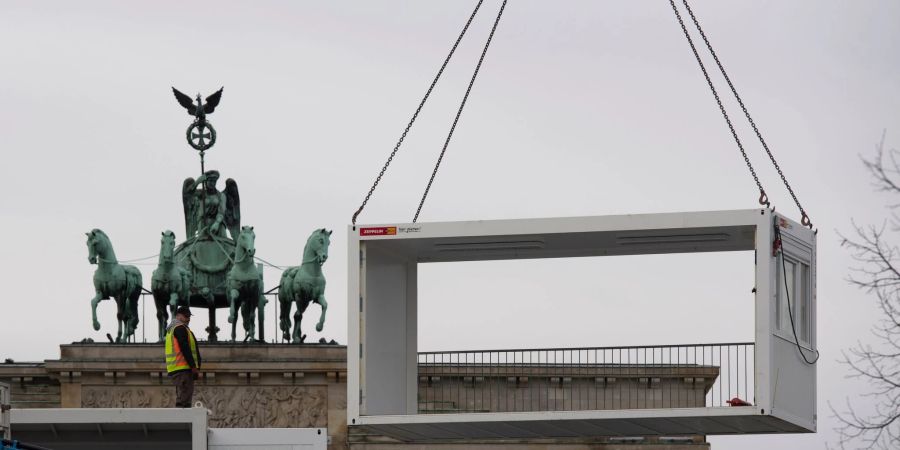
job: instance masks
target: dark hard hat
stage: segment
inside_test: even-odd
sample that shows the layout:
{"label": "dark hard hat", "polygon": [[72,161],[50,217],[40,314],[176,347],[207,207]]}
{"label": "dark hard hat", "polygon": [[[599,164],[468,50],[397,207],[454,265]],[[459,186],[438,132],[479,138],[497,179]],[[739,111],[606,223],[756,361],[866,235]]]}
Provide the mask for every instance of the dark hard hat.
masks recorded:
{"label": "dark hard hat", "polygon": [[181,306],[176,310],[176,314],[181,314],[186,316],[190,316],[192,315],[190,310],[188,306]]}

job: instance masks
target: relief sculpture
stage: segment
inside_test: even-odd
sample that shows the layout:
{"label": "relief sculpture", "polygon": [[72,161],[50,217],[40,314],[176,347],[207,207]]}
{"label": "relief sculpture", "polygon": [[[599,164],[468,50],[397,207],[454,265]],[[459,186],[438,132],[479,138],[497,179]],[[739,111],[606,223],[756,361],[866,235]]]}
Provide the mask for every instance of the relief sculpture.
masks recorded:
{"label": "relief sculpture", "polygon": [[[327,392],[325,386],[210,386],[198,385],[194,395],[194,402],[199,401],[212,412],[209,418],[209,426],[219,428],[327,427]],[[163,408],[174,407],[174,388],[167,386],[82,386],[82,408]]]}

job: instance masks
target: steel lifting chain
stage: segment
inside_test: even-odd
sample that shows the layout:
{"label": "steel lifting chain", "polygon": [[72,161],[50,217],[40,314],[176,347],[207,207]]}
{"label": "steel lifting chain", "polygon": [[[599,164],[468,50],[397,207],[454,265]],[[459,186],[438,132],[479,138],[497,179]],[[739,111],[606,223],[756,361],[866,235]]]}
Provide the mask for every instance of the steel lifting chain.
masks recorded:
{"label": "steel lifting chain", "polygon": [[768,207],[770,203],[763,187],[738,136],[729,116],[706,69],[704,64],[691,37],[673,0],[669,0],[678,21],[704,76],[709,87],[713,95],[733,137],[760,193],[759,199],[759,203]]}
{"label": "steel lifting chain", "polygon": [[[801,221],[803,225],[812,228],[811,220],[800,203],[797,196],[793,190],[755,123],[733,84],[724,67],[710,43],[697,18],[689,5],[687,0],[682,1],[693,22],[720,71],[748,121],[766,152],[770,160],[777,171],[782,181],[802,215]],[[680,16],[678,21],[681,22]],[[683,22],[681,27],[684,28]]]}
{"label": "steel lifting chain", "polygon": [[486,55],[489,47],[507,3],[507,0],[504,0],[500,8],[477,64],[469,83],[460,105],[437,161],[414,216],[412,222],[416,223],[428,194],[433,183],[441,163],[465,105]]}
{"label": "steel lifting chain", "polygon": [[395,156],[412,126],[416,120],[442,74],[455,52],[482,4],[484,0],[479,0],[456,40],[415,111],[389,156],[361,204],[352,217],[352,224],[355,225],[358,217],[365,207]]}

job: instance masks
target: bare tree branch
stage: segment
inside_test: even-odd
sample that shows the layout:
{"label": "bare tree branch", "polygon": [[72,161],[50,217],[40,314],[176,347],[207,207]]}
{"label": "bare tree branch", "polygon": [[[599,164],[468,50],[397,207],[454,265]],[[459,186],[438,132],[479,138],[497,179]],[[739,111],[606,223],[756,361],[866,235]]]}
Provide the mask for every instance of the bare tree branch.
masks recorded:
{"label": "bare tree branch", "polygon": [[[860,226],[853,222],[855,238],[841,236],[841,245],[849,250],[857,265],[851,269],[847,279],[850,283],[874,295],[882,315],[881,321],[873,326],[873,336],[877,342],[875,346],[858,342],[855,347],[843,353],[842,361],[850,370],[849,378],[861,379],[871,387],[864,396],[872,401],[873,411],[863,415],[856,410],[848,399],[841,412],[829,403],[829,407],[839,424],[836,430],[840,437],[840,449],[854,443],[868,449],[900,449],[900,250],[886,239],[886,230],[900,231],[900,217],[893,211],[889,228],[887,220],[880,226]],[[873,184],[877,191],[900,194],[900,152],[894,149],[884,152],[885,133],[883,133],[873,159],[860,158],[874,180]],[[896,209],[898,205],[887,205],[891,209]]]}
{"label": "bare tree branch", "polygon": [[868,159],[860,157],[864,166],[874,178],[874,185],[877,190],[896,193],[900,193],[900,161],[898,161],[898,151],[894,149],[888,150],[887,159],[890,164],[889,166],[885,164],[885,157],[884,144],[886,132],[883,132],[882,137],[876,147],[876,154],[874,158]]}

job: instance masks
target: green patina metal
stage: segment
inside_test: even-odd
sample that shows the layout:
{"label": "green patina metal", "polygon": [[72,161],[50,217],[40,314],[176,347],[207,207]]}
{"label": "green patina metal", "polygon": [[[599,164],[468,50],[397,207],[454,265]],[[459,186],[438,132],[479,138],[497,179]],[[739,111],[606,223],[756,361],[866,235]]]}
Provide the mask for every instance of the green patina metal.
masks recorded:
{"label": "green patina metal", "polygon": [[139,321],[137,305],[141,294],[142,276],[139,270],[133,266],[119,264],[109,238],[101,229],[94,229],[87,234],[88,259],[90,263],[98,266],[93,277],[95,295],[91,301],[93,325],[94,330],[99,330],[100,326],[96,312],[97,306],[101,300],[113,298],[117,306],[117,319],[118,329],[115,342],[126,342],[133,335]]}
{"label": "green patina metal", "polygon": [[[217,342],[216,308],[228,308],[232,340],[236,339],[237,312],[241,313],[246,341],[264,341],[264,309],[266,302],[262,266],[255,262],[255,233],[252,226],[241,226],[240,201],[237,183],[232,179],[226,179],[224,191],[218,191],[217,184],[220,174],[215,170],[204,171],[204,152],[212,147],[215,140],[192,142],[190,127],[187,142],[199,152],[202,174],[196,179],[190,177],[184,180],[181,191],[185,228],[185,240],[177,246],[175,233],[169,230],[162,231],[158,264],[153,273],[150,286],[155,305],[159,340],[163,340],[170,315],[180,305],[209,309],[208,339]],[[109,239],[101,230],[95,229],[88,233],[89,261],[99,266],[94,275],[95,296],[91,302],[94,330],[101,329],[96,314],[96,306],[102,299],[114,298],[117,305],[118,332],[115,341],[124,343],[133,335],[138,322],[138,303],[143,288],[141,273],[136,267],[118,264]],[[297,303],[293,337],[294,342],[303,342],[305,335],[300,334],[300,319],[311,301],[323,307],[316,330],[323,330],[327,304],[324,297],[325,279],[320,268],[327,258],[331,232],[320,228],[314,232],[307,241],[301,266],[289,268],[284,272],[279,290],[279,301],[282,306],[281,325],[285,339],[289,339],[291,303]],[[207,130],[214,133],[205,116],[213,112],[221,97],[221,89],[202,102],[199,95],[195,101],[173,88],[176,99],[195,119],[191,126],[201,135]]]}
{"label": "green patina metal", "polygon": [[174,233],[168,229],[162,232],[158,266],[152,275],[151,284],[152,292],[157,312],[156,316],[158,321],[158,337],[160,342],[164,341],[166,329],[169,318],[169,309],[173,316],[175,309],[179,306],[189,305],[190,293],[192,282],[190,273],[184,268],[175,263],[175,256],[176,238]]}
{"label": "green patina metal", "polygon": [[252,226],[243,226],[236,242],[236,247],[233,264],[228,272],[226,282],[226,293],[229,303],[230,310],[228,320],[232,325],[231,338],[233,342],[236,337],[237,310],[240,308],[245,334],[244,340],[255,341],[256,326],[255,321],[257,309],[259,311],[260,329],[262,329],[264,317],[263,309],[266,301],[264,296],[262,270],[254,261],[255,249],[255,233]]}
{"label": "green patina metal", "polygon": [[204,103],[200,94],[198,93],[195,101],[183,93],[172,87],[173,93],[180,105],[186,109],[187,113],[195,118],[193,123],[186,129],[186,138],[189,145],[199,152],[201,164],[201,172],[204,172],[204,161],[205,151],[209,149],[215,144],[217,135],[214,127],[208,121],[206,116],[214,112],[221,99],[223,88],[208,97]]}
{"label": "green patina metal", "polygon": [[226,180],[226,187],[224,192],[218,191],[216,185],[220,175],[215,169],[206,172],[195,180],[189,177],[183,183],[182,195],[185,218],[186,235],[188,239],[195,237],[217,237],[224,238],[226,227],[232,239],[236,239],[240,229],[240,204],[238,188],[236,182],[230,178]]}
{"label": "green patina metal", "polygon": [[[328,305],[324,296],[326,281],[322,270],[322,266],[328,258],[331,231],[322,228],[314,231],[308,239],[304,249],[301,265],[287,268],[282,274],[278,296],[279,303],[281,307],[280,318],[280,326],[285,340],[301,344],[307,336],[301,333],[301,324],[303,314],[311,302],[318,303],[321,307],[320,317],[316,327],[317,332],[323,330]],[[297,304],[297,309],[294,315],[293,334],[290,333],[291,327],[290,317],[292,304]]]}
{"label": "green patina metal", "polygon": [[[217,170],[209,170],[196,179],[186,178],[182,187],[182,202],[184,213],[186,240],[174,249],[175,264],[188,275],[191,281],[186,301],[191,307],[208,308],[210,325],[207,330],[210,341],[216,341],[218,329],[215,318],[215,309],[231,306],[226,291],[226,278],[235,260],[235,243],[240,231],[240,201],[237,183],[232,179],[227,179],[224,191],[218,191],[217,182],[220,176]],[[158,317],[160,312],[158,304]]]}
{"label": "green patina metal", "polygon": [[[176,246],[174,232],[164,231],[162,237],[159,266],[155,272],[151,286],[156,305],[160,341],[164,338],[165,327],[171,310],[180,305],[208,309],[210,326],[206,329],[210,341],[218,341],[215,309],[230,307],[231,301],[228,297],[227,278],[235,264],[237,252],[242,251],[235,245],[241,230],[240,219],[240,199],[236,180],[226,179],[224,191],[218,191],[217,184],[220,175],[217,170],[208,170],[196,179],[189,177],[184,180],[182,187],[182,200],[185,228],[185,241]],[[245,321],[244,328],[250,334],[254,334],[256,326]],[[253,257],[252,252],[245,259],[252,265]],[[258,288],[262,288],[261,274]],[[262,339],[262,321],[259,330]],[[257,307],[254,302],[253,317]],[[264,315],[260,312],[259,316],[261,321]],[[232,341],[236,337],[232,331]]]}

